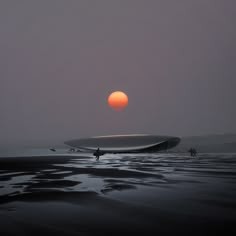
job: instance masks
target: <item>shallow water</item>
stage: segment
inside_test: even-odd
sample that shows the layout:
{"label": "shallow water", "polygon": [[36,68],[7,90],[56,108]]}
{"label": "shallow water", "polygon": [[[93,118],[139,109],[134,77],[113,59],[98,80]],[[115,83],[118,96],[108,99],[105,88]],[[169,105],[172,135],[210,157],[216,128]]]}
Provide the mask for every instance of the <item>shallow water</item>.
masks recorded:
{"label": "shallow water", "polygon": [[97,235],[101,233],[142,232],[154,232],[167,234],[178,233],[194,234],[220,232],[225,233],[234,228],[236,221],[236,154],[200,154],[196,157],[191,157],[187,154],[175,153],[137,154],[106,154],[97,161],[91,154],[81,153],[68,154],[62,151],[58,154],[44,155],[37,154],[14,157],[0,157],[0,219],[1,225],[0,232],[15,235],[19,232],[24,235],[51,233],[58,233],[68,235]]}

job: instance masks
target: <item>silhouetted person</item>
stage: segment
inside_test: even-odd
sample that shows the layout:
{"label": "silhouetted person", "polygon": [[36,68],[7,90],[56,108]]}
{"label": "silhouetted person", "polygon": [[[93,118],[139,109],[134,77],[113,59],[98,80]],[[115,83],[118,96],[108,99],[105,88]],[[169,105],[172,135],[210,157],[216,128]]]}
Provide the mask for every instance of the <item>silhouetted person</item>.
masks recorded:
{"label": "silhouetted person", "polygon": [[188,152],[190,152],[191,157],[192,156],[196,156],[197,152],[195,148],[190,148]]}
{"label": "silhouetted person", "polygon": [[99,160],[100,154],[101,156],[100,149],[98,147],[94,154],[96,158],[96,160]]}

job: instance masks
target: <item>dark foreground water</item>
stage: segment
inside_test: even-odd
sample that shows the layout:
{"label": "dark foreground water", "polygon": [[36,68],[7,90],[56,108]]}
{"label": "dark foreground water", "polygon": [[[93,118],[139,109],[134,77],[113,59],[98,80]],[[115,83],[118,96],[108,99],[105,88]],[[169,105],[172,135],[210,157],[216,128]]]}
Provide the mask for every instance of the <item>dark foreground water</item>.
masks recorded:
{"label": "dark foreground water", "polygon": [[155,232],[161,235],[208,235],[212,233],[221,233],[227,235],[236,233],[236,154],[201,154],[193,158],[186,154],[106,154],[97,161],[89,154],[80,154],[50,155],[0,158],[0,235],[44,235],[48,234],[73,235],[121,235],[135,233],[150,235]]}

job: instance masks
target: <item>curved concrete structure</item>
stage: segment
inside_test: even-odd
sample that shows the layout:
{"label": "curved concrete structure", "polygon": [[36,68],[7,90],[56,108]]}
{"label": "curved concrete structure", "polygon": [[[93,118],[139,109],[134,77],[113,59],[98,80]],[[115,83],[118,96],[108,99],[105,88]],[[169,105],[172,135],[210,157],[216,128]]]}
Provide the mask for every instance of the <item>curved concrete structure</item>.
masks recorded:
{"label": "curved concrete structure", "polygon": [[169,136],[162,136],[142,134],[132,134],[130,135],[120,135],[98,136],[89,138],[70,140],[65,142],[66,145],[77,148],[81,150],[94,151],[98,148],[102,151],[106,153],[119,153],[142,152],[157,152],[162,150],[166,150],[174,147],[179,144],[181,138]]}

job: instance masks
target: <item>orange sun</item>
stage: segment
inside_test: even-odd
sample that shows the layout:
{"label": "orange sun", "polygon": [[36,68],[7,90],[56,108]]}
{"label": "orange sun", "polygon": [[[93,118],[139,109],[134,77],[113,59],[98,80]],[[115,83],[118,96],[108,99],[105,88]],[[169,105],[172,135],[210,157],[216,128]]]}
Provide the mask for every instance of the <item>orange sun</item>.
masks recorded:
{"label": "orange sun", "polygon": [[111,108],[117,111],[120,111],[124,109],[128,104],[128,97],[124,92],[118,91],[114,91],[116,92],[112,92],[109,96],[108,99],[108,103]]}

